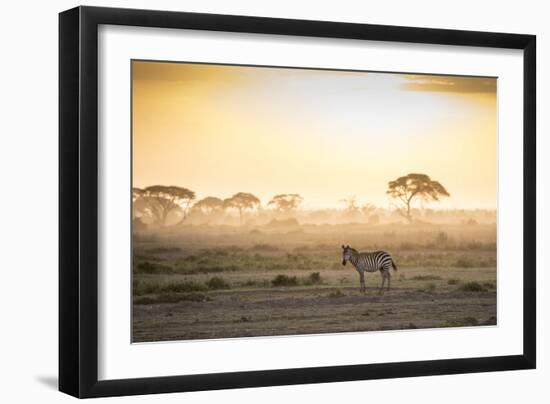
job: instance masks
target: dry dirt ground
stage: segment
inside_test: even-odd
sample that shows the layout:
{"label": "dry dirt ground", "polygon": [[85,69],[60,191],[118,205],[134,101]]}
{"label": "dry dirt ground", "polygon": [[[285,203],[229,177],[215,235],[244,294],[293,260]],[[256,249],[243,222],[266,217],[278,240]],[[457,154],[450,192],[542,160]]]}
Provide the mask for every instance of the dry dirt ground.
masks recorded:
{"label": "dry dirt ground", "polygon": [[288,335],[421,328],[496,325],[496,291],[465,292],[454,289],[429,291],[407,288],[399,288],[397,284],[391,291],[378,294],[376,288],[367,288],[366,294],[361,294],[357,288],[348,287],[340,288],[329,287],[313,288],[286,287],[249,290],[233,290],[210,292],[208,296],[210,300],[201,302],[182,301],[175,303],[133,305],[133,342],[222,338],[256,336]]}

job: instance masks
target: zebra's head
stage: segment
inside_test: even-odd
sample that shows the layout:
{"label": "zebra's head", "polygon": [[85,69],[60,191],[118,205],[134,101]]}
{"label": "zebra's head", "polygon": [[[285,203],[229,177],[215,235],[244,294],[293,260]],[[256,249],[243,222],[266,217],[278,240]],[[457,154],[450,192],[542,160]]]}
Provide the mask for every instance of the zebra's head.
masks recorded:
{"label": "zebra's head", "polygon": [[353,249],[348,245],[346,246],[342,245],[343,253],[342,251],[343,257],[342,265],[346,265],[347,260],[348,260],[351,258],[352,252]]}

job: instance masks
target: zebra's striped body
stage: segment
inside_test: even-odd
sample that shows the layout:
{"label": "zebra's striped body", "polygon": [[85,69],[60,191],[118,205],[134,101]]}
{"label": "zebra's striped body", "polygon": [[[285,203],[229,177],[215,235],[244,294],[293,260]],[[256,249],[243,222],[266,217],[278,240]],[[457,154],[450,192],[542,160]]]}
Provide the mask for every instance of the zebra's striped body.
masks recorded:
{"label": "zebra's striped body", "polygon": [[381,292],[387,278],[388,284],[387,289],[390,289],[391,276],[390,273],[391,268],[397,270],[394,262],[390,254],[384,251],[364,252],[360,253],[349,246],[342,246],[343,252],[343,266],[349,260],[359,273],[360,277],[361,292],[365,291],[364,273],[380,271],[382,279],[382,283],[380,287],[380,292]]}

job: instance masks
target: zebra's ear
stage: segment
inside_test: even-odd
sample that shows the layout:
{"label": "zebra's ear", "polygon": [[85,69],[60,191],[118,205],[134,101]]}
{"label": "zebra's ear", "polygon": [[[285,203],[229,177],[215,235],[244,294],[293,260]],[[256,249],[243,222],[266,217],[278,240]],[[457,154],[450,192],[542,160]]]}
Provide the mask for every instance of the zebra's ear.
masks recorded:
{"label": "zebra's ear", "polygon": [[345,247],[346,246],[342,245],[342,249],[345,249]]}
{"label": "zebra's ear", "polygon": [[350,246],[348,244],[346,248],[348,248],[349,250]]}

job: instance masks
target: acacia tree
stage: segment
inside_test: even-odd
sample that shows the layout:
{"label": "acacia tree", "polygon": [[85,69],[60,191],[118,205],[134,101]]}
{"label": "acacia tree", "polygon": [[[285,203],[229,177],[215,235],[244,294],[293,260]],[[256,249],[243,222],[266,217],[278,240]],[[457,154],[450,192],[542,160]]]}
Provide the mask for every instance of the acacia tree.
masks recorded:
{"label": "acacia tree", "polygon": [[148,216],[156,223],[162,226],[166,226],[166,222],[169,214],[174,211],[183,213],[180,223],[185,219],[191,202],[195,197],[195,193],[187,188],[172,186],[153,185],[143,189],[137,188],[133,188],[132,193],[133,203],[136,216]]}
{"label": "acacia tree", "polygon": [[450,195],[443,185],[437,181],[433,180],[426,174],[420,174],[413,173],[400,177],[395,180],[388,183],[388,189],[386,193],[400,202],[401,207],[398,207],[398,212],[410,222],[412,222],[411,209],[411,202],[415,198],[427,201],[439,201],[439,197],[449,197]]}
{"label": "acacia tree", "polygon": [[221,211],[224,207],[224,201],[219,198],[210,196],[204,198],[200,200],[194,204],[192,209],[197,210],[201,212],[207,216],[210,216],[217,212]]}
{"label": "acacia tree", "polygon": [[250,193],[239,192],[231,197],[223,201],[225,208],[233,208],[238,210],[240,223],[241,225],[242,223],[243,212],[250,209],[251,210],[258,207],[260,204],[260,200],[254,195]]}
{"label": "acacia tree", "polygon": [[299,205],[303,202],[303,198],[298,194],[280,194],[275,196],[268,202],[268,206],[273,204],[276,210],[282,213],[288,213],[298,208]]}

